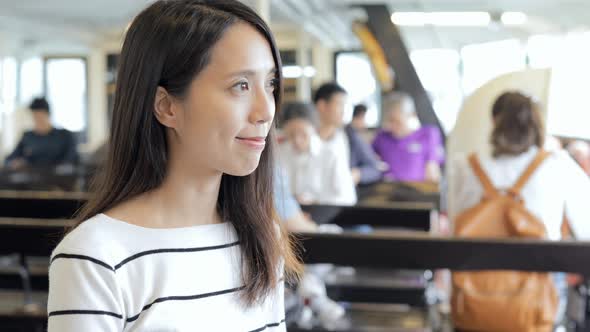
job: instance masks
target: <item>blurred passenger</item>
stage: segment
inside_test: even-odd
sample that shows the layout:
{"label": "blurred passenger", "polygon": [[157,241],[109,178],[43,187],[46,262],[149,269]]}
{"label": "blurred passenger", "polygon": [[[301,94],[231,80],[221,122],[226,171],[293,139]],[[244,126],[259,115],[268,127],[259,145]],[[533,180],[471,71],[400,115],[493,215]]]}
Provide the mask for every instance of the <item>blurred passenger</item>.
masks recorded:
{"label": "blurred passenger", "polygon": [[[590,239],[590,212],[587,201],[590,196],[590,179],[565,151],[557,151],[549,154],[541,163],[521,189],[519,197],[523,200],[525,210],[544,224],[548,240],[562,240],[562,223],[565,217],[576,239]],[[491,136],[492,154],[488,155],[480,153],[476,155],[483,172],[489,179],[492,186],[498,190],[506,190],[512,188],[528,167],[541,156],[545,135],[537,104],[528,97],[518,92],[509,92],[501,95],[494,103],[492,113],[494,128]],[[449,219],[454,223],[459,215],[480,203],[486,194],[483,186],[467,158],[457,158],[449,168],[449,186],[448,205]],[[559,321],[563,316],[565,306],[563,301],[567,290],[564,275],[555,274],[556,284],[561,300],[557,316]]]}
{"label": "blurred passenger", "polygon": [[301,204],[321,204],[354,205],[356,201],[356,193],[350,170],[344,154],[337,154],[335,150],[326,147],[324,143],[320,140],[316,132],[313,106],[303,103],[294,103],[284,107],[282,124],[287,141],[280,145],[280,160],[291,183],[291,191]]}
{"label": "blurred passenger", "polygon": [[351,126],[343,128],[343,117],[347,94],[343,88],[335,83],[326,83],[319,87],[314,96],[314,103],[319,116],[319,136],[328,148],[338,155],[344,156],[344,160],[350,168],[352,173],[354,184],[367,184],[376,182],[381,179],[381,172],[378,168],[378,162],[369,146]]}
{"label": "blurred passenger", "polygon": [[358,104],[354,106],[352,119],[349,125],[359,133],[363,132],[367,129],[366,120],[367,107],[363,104]]}
{"label": "blurred passenger", "polygon": [[291,192],[290,187],[289,177],[277,167],[277,171],[274,178],[273,187],[274,203],[279,219],[285,224],[288,231],[297,233],[300,232],[316,232],[318,229],[318,225],[306,215],[304,214],[295,198]]}
{"label": "blurred passenger", "polygon": [[421,126],[416,114],[413,100],[407,93],[395,92],[384,99],[383,106],[383,118],[382,129],[375,138],[372,145],[375,152],[390,167],[385,173],[385,178],[396,181],[409,181],[420,182],[424,181],[439,182],[441,175],[441,165],[444,160],[444,151],[441,134],[438,128],[431,126]]}
{"label": "blurred passenger", "polygon": [[35,98],[29,107],[32,113],[34,125],[33,130],[25,132],[14,151],[5,159],[5,166],[11,169],[19,169],[27,167],[52,167],[67,164],[75,164],[78,160],[78,154],[76,148],[76,143],[73,134],[66,130],[54,128],[50,121],[50,108],[48,102],[43,98]]}

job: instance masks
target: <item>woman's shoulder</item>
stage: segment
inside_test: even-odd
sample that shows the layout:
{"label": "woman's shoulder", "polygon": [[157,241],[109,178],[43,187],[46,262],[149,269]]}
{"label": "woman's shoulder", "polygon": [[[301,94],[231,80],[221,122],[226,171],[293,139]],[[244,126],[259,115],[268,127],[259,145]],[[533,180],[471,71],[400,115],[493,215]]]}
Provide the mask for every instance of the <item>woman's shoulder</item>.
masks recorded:
{"label": "woman's shoulder", "polygon": [[106,216],[99,214],[83,222],[73,229],[64,237],[53,251],[52,260],[58,255],[76,255],[95,258],[101,260],[112,258],[111,252],[116,249],[114,242],[114,237],[116,233],[109,226]]}
{"label": "woman's shoulder", "polygon": [[448,170],[449,176],[455,176],[463,178],[466,177],[471,177],[476,178],[470,159],[474,156],[486,173],[487,172],[494,168],[494,160],[488,153],[481,151],[476,152],[463,152],[454,154],[450,159],[449,157]]}
{"label": "woman's shoulder", "polygon": [[[494,169],[499,168],[503,169],[508,168],[525,169],[535,158],[539,151],[537,148],[532,148],[527,151],[519,155],[494,158],[491,154],[481,152],[475,154],[484,169]],[[557,151],[550,151],[548,155],[538,169],[539,173],[545,173],[547,172],[556,173],[564,172],[575,168],[579,168],[575,161],[572,159],[566,151],[561,150]],[[463,167],[470,167],[469,159],[469,155],[463,157],[459,163]]]}

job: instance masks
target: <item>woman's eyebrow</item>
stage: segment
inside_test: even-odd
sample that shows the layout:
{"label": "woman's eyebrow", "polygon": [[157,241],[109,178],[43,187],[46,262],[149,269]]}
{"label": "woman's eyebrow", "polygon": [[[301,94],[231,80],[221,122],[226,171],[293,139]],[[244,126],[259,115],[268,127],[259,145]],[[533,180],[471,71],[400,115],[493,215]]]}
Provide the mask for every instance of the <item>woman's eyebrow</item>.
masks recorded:
{"label": "woman's eyebrow", "polygon": [[[228,77],[243,76],[249,77],[254,76],[256,76],[257,72],[256,70],[246,69],[248,70],[243,70],[235,72],[228,74]],[[267,75],[274,74],[276,75],[277,73],[277,69],[274,67],[268,71]]]}

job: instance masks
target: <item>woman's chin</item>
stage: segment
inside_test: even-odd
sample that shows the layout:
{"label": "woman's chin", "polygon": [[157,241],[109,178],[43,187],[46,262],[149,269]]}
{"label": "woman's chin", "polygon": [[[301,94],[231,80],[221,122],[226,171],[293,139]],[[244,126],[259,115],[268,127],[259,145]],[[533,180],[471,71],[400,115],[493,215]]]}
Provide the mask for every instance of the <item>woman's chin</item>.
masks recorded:
{"label": "woman's chin", "polygon": [[237,165],[234,167],[225,171],[224,173],[234,176],[247,176],[251,174],[255,171],[258,166],[258,161],[254,162],[256,163],[246,163],[241,165]]}

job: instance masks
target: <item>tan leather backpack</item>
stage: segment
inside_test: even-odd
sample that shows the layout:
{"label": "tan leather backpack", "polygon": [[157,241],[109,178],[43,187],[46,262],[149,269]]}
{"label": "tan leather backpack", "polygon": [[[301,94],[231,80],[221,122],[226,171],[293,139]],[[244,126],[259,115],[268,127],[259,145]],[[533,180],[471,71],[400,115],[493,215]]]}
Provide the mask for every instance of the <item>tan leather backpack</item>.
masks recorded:
{"label": "tan leather backpack", "polygon": [[[537,332],[552,331],[557,310],[558,299],[554,283],[549,273],[542,273],[507,271],[479,271],[475,272],[453,272],[452,314],[454,325],[459,329],[473,331],[524,331]],[[475,155],[470,156],[469,161],[474,172],[479,179],[484,189],[484,196],[480,203],[460,214],[455,220],[455,235],[459,237],[482,238],[512,238],[516,237],[541,239],[547,237],[545,225],[526,209],[521,194],[521,190],[534,172],[549,154],[541,150],[512,188],[506,191],[500,191],[496,189],[484,171]]]}

